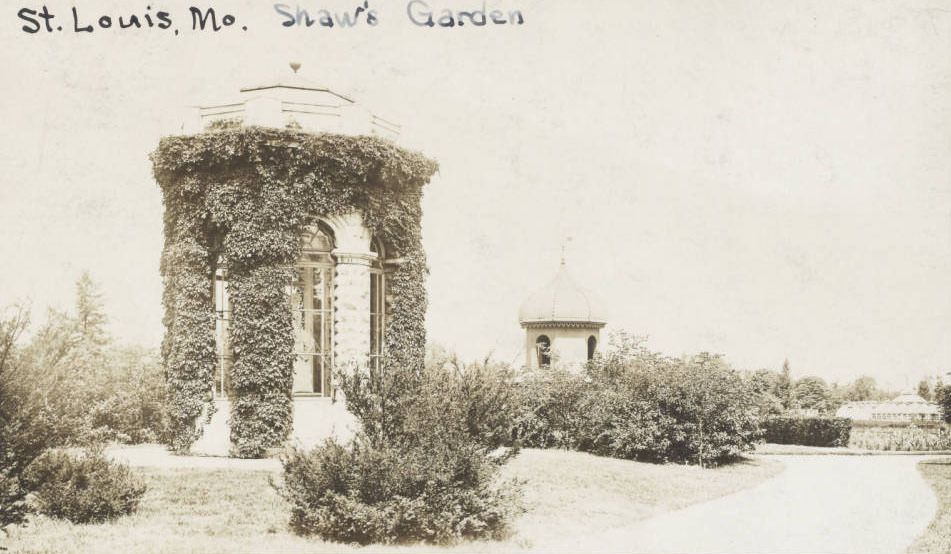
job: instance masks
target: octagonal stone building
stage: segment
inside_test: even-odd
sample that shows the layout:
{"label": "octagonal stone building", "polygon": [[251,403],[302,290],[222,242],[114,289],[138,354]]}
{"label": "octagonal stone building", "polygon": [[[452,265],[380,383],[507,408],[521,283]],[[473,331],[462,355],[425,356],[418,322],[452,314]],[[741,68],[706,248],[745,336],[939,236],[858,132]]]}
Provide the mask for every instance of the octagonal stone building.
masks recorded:
{"label": "octagonal stone building", "polygon": [[[166,197],[166,247],[162,262],[166,286],[166,338],[163,349],[167,372],[193,380],[199,375],[213,375],[207,385],[214,415],[206,425],[193,409],[199,395],[173,400],[197,425],[191,452],[215,454],[234,452],[233,417],[242,393],[232,383],[236,364],[247,382],[248,370],[288,376],[257,397],[271,396],[279,409],[285,395],[291,399],[293,424],[289,432],[278,429],[274,434],[312,444],[332,434],[348,436],[355,422],[339,400],[334,381],[334,369],[353,364],[373,369],[380,367],[388,345],[387,329],[393,306],[403,301],[402,313],[411,313],[421,320],[426,297],[407,300],[396,297],[389,280],[408,264],[421,281],[425,266],[420,244],[415,259],[406,260],[406,246],[415,243],[380,231],[386,226],[418,230],[420,190],[436,166],[406,177],[406,159],[426,159],[397,147],[401,126],[374,113],[346,95],[297,76],[298,64],[292,64],[294,75],[242,89],[234,97],[190,108],[181,126],[181,143],[187,145],[203,141],[219,129],[250,129],[259,145],[239,143],[253,154],[231,164],[227,151],[217,161],[220,173],[202,176],[208,182],[197,183],[191,159],[166,160],[179,144],[166,144],[166,138],[154,155],[165,155],[165,164],[154,171]],[[343,199],[363,198],[371,193],[346,187],[368,187],[366,176],[351,183],[324,182],[352,166],[378,172],[372,184],[380,190],[376,206],[366,200],[345,210],[336,202],[331,214],[310,210],[300,218],[296,262],[277,261],[283,253],[254,252],[254,263],[226,253],[229,241],[267,244],[262,235],[272,232],[255,221],[255,205],[225,213],[231,199],[228,193],[231,165],[251,165],[266,180],[267,176],[293,172],[266,155],[282,147],[289,160],[301,154],[293,136],[327,138],[331,151],[326,157],[338,172],[315,176],[304,172],[315,190],[325,187]],[[290,274],[281,286],[287,302],[276,314],[278,323],[288,314],[292,337],[276,336],[278,345],[263,354],[256,352],[256,343],[235,344],[251,328],[274,327],[274,316],[240,315],[234,293],[249,290],[233,280]],[[204,317],[200,312],[186,320],[175,306],[184,305],[172,286],[189,280],[207,278],[212,297],[207,308],[213,317],[214,360],[188,354],[203,351],[189,344],[198,340],[178,327]],[[214,238],[194,237],[210,266],[196,256],[187,270],[170,261],[182,256],[179,229],[189,228],[189,214],[170,208],[181,196],[194,195],[200,188],[199,208],[210,213],[206,225],[227,230]],[[368,210],[379,209],[379,198],[402,206],[416,220],[392,225],[390,212],[375,233],[368,224]],[[257,409],[266,419],[269,408],[261,402],[246,404],[238,415],[253,428]],[[371,157],[385,150],[404,156],[394,169]],[[339,145],[334,137],[376,137],[373,141]],[[414,182],[406,193],[386,180],[400,178]],[[295,183],[285,184],[282,194],[301,194]],[[284,221],[276,221],[274,235],[288,232]],[[256,234],[238,236],[249,224],[258,225]],[[285,132],[292,136],[288,144],[273,145]],[[400,320],[399,327],[422,329],[422,320],[409,325]],[[423,352],[423,336],[409,348]],[[274,191],[257,193],[264,200]],[[205,325],[194,328],[204,337]],[[178,388],[195,389],[188,382]],[[193,292],[195,302],[204,297]],[[279,442],[272,437],[266,447]],[[258,393],[245,391],[245,398]],[[293,353],[285,352],[293,342]]]}

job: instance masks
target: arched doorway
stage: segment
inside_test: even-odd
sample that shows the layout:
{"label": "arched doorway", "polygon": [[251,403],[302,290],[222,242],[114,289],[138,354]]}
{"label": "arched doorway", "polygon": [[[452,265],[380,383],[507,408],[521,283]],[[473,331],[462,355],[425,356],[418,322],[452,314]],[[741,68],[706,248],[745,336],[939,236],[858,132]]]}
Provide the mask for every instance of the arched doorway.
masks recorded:
{"label": "arched doorway", "polygon": [[535,344],[536,346],[536,352],[538,364],[539,367],[549,367],[551,364],[551,341],[547,335],[541,335],[537,337]]}

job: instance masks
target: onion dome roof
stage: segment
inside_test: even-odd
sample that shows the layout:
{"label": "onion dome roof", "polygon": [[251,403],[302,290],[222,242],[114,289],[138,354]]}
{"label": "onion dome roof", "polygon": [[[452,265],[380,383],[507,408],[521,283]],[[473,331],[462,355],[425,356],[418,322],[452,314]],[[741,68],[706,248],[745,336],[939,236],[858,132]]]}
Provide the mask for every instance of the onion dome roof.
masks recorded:
{"label": "onion dome roof", "polygon": [[569,274],[563,261],[559,271],[553,280],[529,297],[521,306],[519,319],[522,326],[552,324],[602,327],[606,324],[605,312],[601,303],[594,295],[577,284]]}

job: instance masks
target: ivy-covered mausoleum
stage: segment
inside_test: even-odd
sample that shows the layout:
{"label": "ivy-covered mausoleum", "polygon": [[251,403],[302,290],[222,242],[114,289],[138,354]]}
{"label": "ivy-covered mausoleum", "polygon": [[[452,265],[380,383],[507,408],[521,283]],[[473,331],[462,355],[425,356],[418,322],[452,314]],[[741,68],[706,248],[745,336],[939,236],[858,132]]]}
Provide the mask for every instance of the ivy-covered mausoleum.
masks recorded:
{"label": "ivy-covered mausoleum", "polygon": [[178,135],[165,137],[152,155],[154,177],[163,191],[165,244],[161,258],[166,332],[162,347],[172,447],[177,450],[257,456],[293,437],[311,443],[334,432],[345,433],[349,415],[335,392],[334,369],[358,367],[379,372],[387,363],[422,367],[425,348],[425,256],[420,239],[421,191],[438,167],[434,161],[397,145],[401,128],[341,93],[302,80],[296,73],[263,85],[244,88],[233,98],[192,108]]}

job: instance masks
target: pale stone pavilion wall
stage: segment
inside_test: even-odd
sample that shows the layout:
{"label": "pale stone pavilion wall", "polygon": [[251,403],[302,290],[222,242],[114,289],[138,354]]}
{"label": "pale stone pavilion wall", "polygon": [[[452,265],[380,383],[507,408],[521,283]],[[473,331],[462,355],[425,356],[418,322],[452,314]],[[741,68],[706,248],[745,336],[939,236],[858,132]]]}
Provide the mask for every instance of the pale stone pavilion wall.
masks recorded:
{"label": "pale stone pavilion wall", "polygon": [[363,224],[362,217],[358,212],[351,212],[344,216],[323,219],[336,234],[336,247],[333,253],[336,259],[336,274],[334,282],[335,304],[334,325],[335,343],[335,365],[344,366],[351,363],[366,365],[370,352],[370,264],[378,256],[370,250],[371,235]]}
{"label": "pale stone pavilion wall", "polygon": [[540,368],[536,347],[536,341],[541,334],[547,336],[551,342],[551,356],[553,365],[557,367],[564,367],[568,369],[579,369],[588,359],[588,337],[595,336],[597,346],[600,350],[600,327],[573,328],[572,327],[531,327],[526,330],[526,368],[533,370]]}

